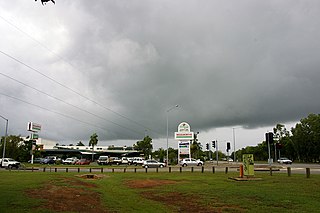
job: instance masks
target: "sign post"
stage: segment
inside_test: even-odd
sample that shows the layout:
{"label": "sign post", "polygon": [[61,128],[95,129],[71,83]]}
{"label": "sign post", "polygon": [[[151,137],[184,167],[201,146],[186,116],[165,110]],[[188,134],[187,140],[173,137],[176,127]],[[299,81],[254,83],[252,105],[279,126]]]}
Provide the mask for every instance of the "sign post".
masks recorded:
{"label": "sign post", "polygon": [[34,151],[36,148],[36,140],[39,138],[38,131],[41,131],[41,126],[42,125],[38,124],[32,122],[28,122],[27,126],[27,130],[31,132],[31,136],[30,139],[32,143],[32,147],[30,153],[31,151],[31,164],[33,164],[34,155]]}
{"label": "sign post", "polygon": [[178,140],[178,162],[180,161],[181,157],[181,155],[188,155],[190,159],[191,158],[190,141],[194,139],[194,133],[190,131],[190,126],[188,123],[184,122],[183,122],[178,125],[178,132],[175,132],[175,140]]}

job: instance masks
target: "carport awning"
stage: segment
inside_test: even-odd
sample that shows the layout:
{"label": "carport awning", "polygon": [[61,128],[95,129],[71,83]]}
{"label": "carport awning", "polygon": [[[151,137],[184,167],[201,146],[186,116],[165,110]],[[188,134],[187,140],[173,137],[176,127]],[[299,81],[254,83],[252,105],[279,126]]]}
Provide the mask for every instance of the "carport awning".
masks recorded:
{"label": "carport awning", "polygon": [[89,155],[96,154],[98,153],[87,152],[79,152],[84,155],[88,155],[91,154]]}

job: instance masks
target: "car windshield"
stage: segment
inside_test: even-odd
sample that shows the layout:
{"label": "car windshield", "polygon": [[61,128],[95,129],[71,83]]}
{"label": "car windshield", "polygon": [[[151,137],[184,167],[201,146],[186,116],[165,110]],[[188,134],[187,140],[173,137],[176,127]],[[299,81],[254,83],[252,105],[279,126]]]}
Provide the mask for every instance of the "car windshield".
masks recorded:
{"label": "car windshield", "polygon": [[14,159],[10,158],[8,158],[8,161],[16,161]]}

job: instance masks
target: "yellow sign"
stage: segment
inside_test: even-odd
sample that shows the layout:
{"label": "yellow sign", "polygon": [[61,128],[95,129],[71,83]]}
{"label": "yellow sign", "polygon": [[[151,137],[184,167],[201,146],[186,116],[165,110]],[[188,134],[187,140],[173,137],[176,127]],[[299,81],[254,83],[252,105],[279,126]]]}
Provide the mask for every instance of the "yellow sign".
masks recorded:
{"label": "yellow sign", "polygon": [[244,175],[247,176],[254,176],[254,161],[253,154],[244,154],[243,157],[243,163]]}

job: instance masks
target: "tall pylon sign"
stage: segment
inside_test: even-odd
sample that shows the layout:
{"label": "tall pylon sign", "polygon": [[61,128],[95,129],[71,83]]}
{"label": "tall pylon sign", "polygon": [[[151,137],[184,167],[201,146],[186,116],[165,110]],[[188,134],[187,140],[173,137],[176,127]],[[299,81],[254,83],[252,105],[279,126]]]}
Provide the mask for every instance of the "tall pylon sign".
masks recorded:
{"label": "tall pylon sign", "polygon": [[31,132],[30,141],[32,141],[31,159],[31,164],[33,164],[34,152],[36,148],[36,140],[39,138],[38,131],[41,131],[41,126],[42,125],[38,124],[32,122],[28,122],[27,129],[27,130]]}
{"label": "tall pylon sign", "polygon": [[179,141],[178,142],[178,161],[179,161],[183,158],[187,157],[191,158],[191,152],[190,148],[191,142],[194,138],[194,133],[190,131],[191,129],[189,124],[185,122],[183,122],[178,125],[178,130],[179,131],[175,132],[175,140]]}

